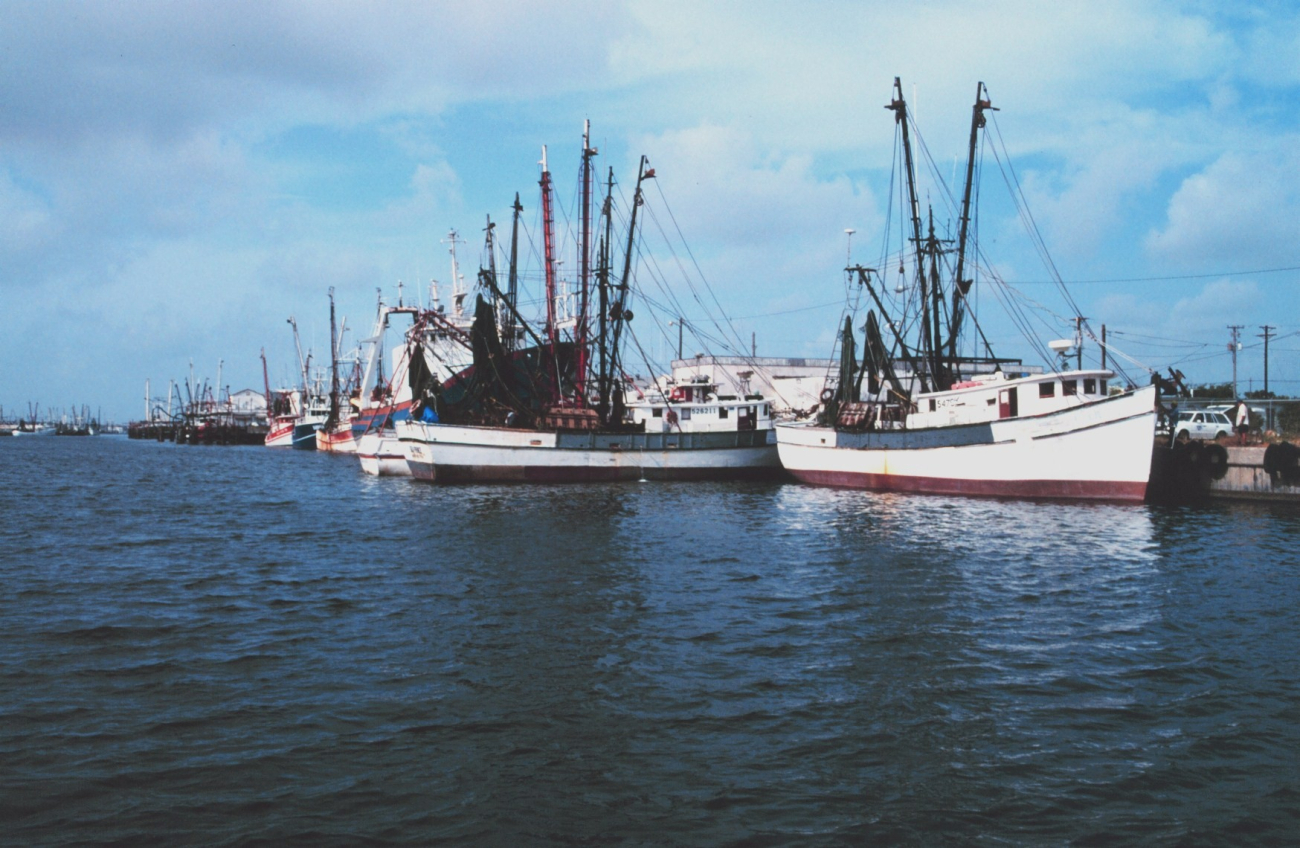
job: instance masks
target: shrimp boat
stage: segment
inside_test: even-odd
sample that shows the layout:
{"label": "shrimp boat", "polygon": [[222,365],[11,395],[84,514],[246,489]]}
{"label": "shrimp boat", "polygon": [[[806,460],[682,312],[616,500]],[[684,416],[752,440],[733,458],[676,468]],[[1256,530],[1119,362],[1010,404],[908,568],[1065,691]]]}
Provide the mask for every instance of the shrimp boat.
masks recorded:
{"label": "shrimp boat", "polygon": [[333,286],[329,289],[331,342],[331,385],[326,416],[315,433],[315,446],[318,451],[349,454],[357,452],[357,445],[352,427],[353,409],[352,403],[343,403],[344,390],[340,387],[339,371],[340,347],[341,341],[338,337]]}
{"label": "shrimp boat", "polygon": [[281,389],[270,392],[271,401],[268,408],[273,410],[264,444],[269,447],[282,447],[306,450],[316,450],[316,434],[326,419],[328,412],[327,399],[315,394],[305,393],[300,389]]}
{"label": "shrimp boat", "polygon": [[[425,310],[403,305],[400,290],[398,307],[387,307],[381,301],[374,335],[368,341],[371,346],[361,386],[373,386],[364,405],[353,419],[353,430],[362,471],[377,476],[411,476],[406,454],[395,429],[397,423],[409,418],[412,400],[410,379],[411,353],[416,347],[425,354],[422,368],[443,383],[472,364],[469,341],[472,322],[465,310],[466,289],[457,256],[456,245],[465,243],[453,229],[444,242],[449,245],[452,281],[451,312],[442,305],[436,280],[430,283],[430,309]],[[382,355],[385,331],[394,315],[411,315],[412,324],[403,343],[391,350],[390,380],[384,381]]]}
{"label": "shrimp boat", "polygon": [[302,415],[302,403],[303,393],[293,389],[281,389],[273,391],[270,387],[265,351],[261,354],[264,376],[264,387],[267,412],[268,429],[263,443],[268,447],[293,447],[294,433],[298,420]]}
{"label": "shrimp boat", "polygon": [[693,480],[767,478],[778,472],[770,404],[760,396],[740,397],[717,395],[717,385],[702,382],[688,385],[689,399],[669,400],[655,394],[627,403],[628,423],[624,428],[598,427],[599,419],[577,409],[555,411],[531,428],[457,425],[408,421],[397,426],[413,477],[444,482],[578,482],[646,480]]}
{"label": "shrimp boat", "polygon": [[[429,359],[421,344],[414,344],[411,361],[414,404],[411,417],[395,425],[413,477],[437,482],[572,482],[653,479],[711,479],[765,476],[779,472],[769,403],[759,395],[729,396],[718,394],[716,385],[701,382],[687,386],[640,386],[624,369],[624,349],[632,314],[629,306],[639,210],[644,203],[643,182],[656,176],[642,156],[631,207],[620,276],[613,267],[615,259],[612,171],[601,219],[592,228],[592,160],[597,151],[589,145],[589,122],[583,134],[577,292],[572,295],[557,277],[551,197],[551,176],[543,147],[540,184],[547,313],[543,329],[535,332],[517,310],[517,252],[520,205],[516,195],[507,291],[502,292],[496,278],[493,224],[487,225],[488,266],[480,271],[478,296],[468,342],[473,365],[445,381],[438,380],[414,366]],[[593,237],[603,222],[604,233],[595,251]]]}
{"label": "shrimp boat", "polygon": [[291,316],[286,320],[292,327],[302,381],[300,387],[271,390],[264,353],[263,357],[264,385],[266,391],[269,428],[264,441],[267,447],[285,447],[302,450],[316,450],[316,433],[328,416],[328,399],[323,396],[319,378],[314,383],[310,377],[310,354],[304,357],[295,318]]}
{"label": "shrimp boat", "polygon": [[[875,269],[854,266],[846,269],[867,292],[875,308],[867,314],[863,360],[856,361],[853,318],[848,316],[839,337],[840,367],[833,388],[827,388],[818,420],[776,426],[780,462],[791,475],[806,483],[878,490],[957,495],[1132,501],[1144,500],[1150,474],[1156,419],[1156,386],[1121,391],[1111,384],[1116,372],[1105,368],[1104,346],[1101,369],[1065,368],[1038,375],[1015,370],[1018,361],[958,356],[959,340],[971,285],[965,270],[978,133],[992,107],[982,82],[977,86],[952,285],[942,286],[943,255],[952,252],[935,234],[932,215],[928,235],[923,236],[908,131],[909,120],[900,81],[895,78],[895,96],[891,105],[900,130],[915,255],[914,288],[888,305],[891,293]],[[1076,319],[1077,338],[1048,343],[1063,366],[1072,347],[1081,367],[1084,318]],[[875,310],[883,317],[893,344],[887,346]]]}

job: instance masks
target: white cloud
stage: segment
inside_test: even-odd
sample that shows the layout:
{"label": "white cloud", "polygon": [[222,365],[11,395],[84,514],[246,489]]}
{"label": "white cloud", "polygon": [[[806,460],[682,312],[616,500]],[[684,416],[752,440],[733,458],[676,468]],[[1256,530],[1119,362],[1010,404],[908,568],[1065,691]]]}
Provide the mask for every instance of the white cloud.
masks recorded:
{"label": "white cloud", "polygon": [[1178,298],[1169,310],[1163,325],[1169,333],[1178,333],[1182,338],[1210,335],[1217,337],[1222,334],[1224,325],[1231,323],[1246,323],[1233,317],[1252,315],[1260,304],[1261,293],[1256,283],[1250,280],[1223,279],[1207,283],[1196,294]]}
{"label": "white cloud", "polygon": [[[44,199],[16,184],[8,171],[0,169],[0,268],[10,265],[4,260],[39,251],[54,237],[49,205]],[[13,272],[9,268],[3,275],[8,278]]]}
{"label": "white cloud", "polygon": [[[1082,277],[1117,254],[1132,256],[1143,233],[1153,276],[1173,266],[1293,264],[1300,208],[1294,117],[1284,111],[1300,81],[1300,27],[1292,13],[1151,2],[811,3],[461,3],[234,2],[199,6],[128,0],[122,3],[10,4],[0,34],[0,266],[3,286],[19,280],[37,323],[47,290],[65,296],[103,287],[102,311],[153,315],[151,275],[183,275],[206,320],[239,320],[225,302],[274,311],[275,334],[286,312],[333,284],[368,303],[375,285],[444,275],[443,227],[482,225],[476,198],[496,193],[513,164],[463,161],[446,152],[480,142],[484,127],[440,121],[454,107],[495,119],[534,156],[539,123],[589,114],[609,135],[601,146],[649,154],[683,230],[723,301],[750,315],[839,298],[845,227],[856,227],[855,258],[872,265],[882,233],[880,174],[888,172],[895,125],[884,108],[894,74],[900,75],[938,167],[963,159],[975,80],[989,83],[1002,130],[1048,244]],[[1215,299],[1261,310],[1263,295],[1240,287],[1167,299],[1182,321],[1211,333]],[[754,325],[791,352],[829,328],[820,311]],[[144,338],[208,339],[185,313],[174,311],[138,324]],[[989,243],[1010,228],[985,217],[985,248],[1007,268],[1033,268],[1032,256]],[[359,182],[379,173],[363,200],[350,199],[342,172]],[[382,148],[390,160],[369,171],[347,160]],[[127,332],[87,313],[80,333]],[[251,332],[202,342],[248,347]],[[322,142],[310,150],[294,134],[303,129]],[[1149,209],[1164,209],[1168,219],[1153,225]],[[986,191],[1003,191],[988,169]],[[1129,305],[1150,320],[1152,306]],[[1196,170],[1175,191],[1170,181]]]}
{"label": "white cloud", "polygon": [[1300,249],[1300,155],[1293,151],[1297,139],[1291,138],[1269,151],[1225,153],[1203,170],[1185,179],[1169,200],[1165,225],[1148,233],[1144,245],[1154,258],[1180,268],[1211,267],[1253,269],[1276,264],[1293,264]]}
{"label": "white cloud", "polygon": [[[816,175],[807,156],[779,156],[761,151],[754,139],[738,128],[705,125],[634,140],[633,149],[645,151],[658,176],[646,187],[649,213],[642,227],[649,245],[661,244],[660,227],[676,242],[675,226],[679,226],[723,308],[735,316],[773,312],[829,302],[843,295],[842,275],[846,246],[845,227],[854,227],[862,236],[855,244],[855,260],[875,256],[880,218],[873,195],[842,176],[827,178]],[[699,311],[673,261],[662,251],[659,261],[668,285],[691,311]],[[765,337],[789,328],[789,322],[778,315],[741,323],[740,331],[757,328]],[[665,212],[664,203],[670,204],[675,223]],[[707,310],[716,316],[718,309],[710,302]],[[690,265],[678,246],[679,258]]]}

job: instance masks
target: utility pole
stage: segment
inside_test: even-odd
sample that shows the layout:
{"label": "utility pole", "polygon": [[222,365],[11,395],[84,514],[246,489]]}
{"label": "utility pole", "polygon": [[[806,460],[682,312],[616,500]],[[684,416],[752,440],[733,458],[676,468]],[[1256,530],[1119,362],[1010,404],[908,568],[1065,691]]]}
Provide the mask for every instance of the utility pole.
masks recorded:
{"label": "utility pole", "polygon": [[1101,327],[1101,369],[1106,371],[1107,361],[1107,349],[1106,345],[1107,333],[1107,329],[1105,323]]}
{"label": "utility pole", "polygon": [[[1264,341],[1264,394],[1266,399],[1269,399],[1268,385],[1269,373],[1269,341],[1273,334],[1272,332],[1276,327],[1269,325],[1262,325],[1261,328],[1263,330],[1262,337]],[[1273,405],[1270,400],[1266,407],[1267,413],[1266,430],[1272,430],[1272,413]]]}
{"label": "utility pole", "polygon": [[1082,370],[1082,324],[1085,319],[1083,316],[1076,316],[1076,370]]}
{"label": "utility pole", "polygon": [[1237,361],[1237,354],[1241,347],[1239,340],[1239,331],[1244,328],[1244,325],[1229,325],[1228,328],[1231,332],[1231,341],[1229,344],[1229,349],[1231,353],[1233,374],[1232,380],[1233,390],[1233,399],[1235,400],[1238,396]]}

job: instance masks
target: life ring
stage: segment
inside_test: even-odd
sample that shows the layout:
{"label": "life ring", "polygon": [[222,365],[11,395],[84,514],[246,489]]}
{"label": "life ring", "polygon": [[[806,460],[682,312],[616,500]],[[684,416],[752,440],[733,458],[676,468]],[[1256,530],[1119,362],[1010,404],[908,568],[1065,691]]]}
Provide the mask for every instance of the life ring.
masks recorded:
{"label": "life ring", "polygon": [[683,401],[685,397],[684,389],[677,387],[672,389],[670,396],[670,400],[675,401]]}
{"label": "life ring", "polygon": [[821,392],[820,399],[823,404],[826,404],[833,400],[835,396],[835,390],[827,388]]}

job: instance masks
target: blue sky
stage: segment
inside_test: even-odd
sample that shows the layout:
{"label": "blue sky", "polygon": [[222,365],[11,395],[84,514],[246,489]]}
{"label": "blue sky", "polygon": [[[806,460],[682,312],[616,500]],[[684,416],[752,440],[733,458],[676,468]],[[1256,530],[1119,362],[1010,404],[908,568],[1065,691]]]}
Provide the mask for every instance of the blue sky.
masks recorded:
{"label": "blue sky", "polygon": [[[548,144],[560,202],[572,199],[582,121],[591,118],[601,174],[611,165],[626,186],[644,153],[705,276],[745,340],[756,333],[760,355],[827,356],[844,292],[845,228],[854,228],[854,260],[873,265],[882,255],[894,127],[883,107],[900,75],[934,161],[959,172],[976,81],[984,80],[997,107],[997,126],[1051,255],[1082,311],[1134,360],[1159,368],[1175,363],[1196,383],[1229,379],[1228,324],[1245,325],[1239,371],[1243,388],[1264,375],[1259,325],[1278,328],[1269,368],[1273,389],[1300,392],[1300,13],[1283,3],[536,3],[10,3],[0,33],[0,398],[6,412],[86,403],[121,421],[139,415],[146,377],[157,387],[194,369],[237,388],[261,386],[260,350],[265,347],[275,382],[290,374],[293,353],[286,317],[296,315],[307,345],[327,349],[329,286],[355,329],[370,325],[376,288],[448,279],[444,236],[453,226],[466,237],[465,273],[473,279],[485,213],[504,223],[516,190],[534,221],[539,147]],[[1068,315],[1009,206],[1000,174],[986,157],[980,249],[1003,276],[1057,315]],[[981,321],[1000,355],[1033,357],[990,295],[981,299]]]}

